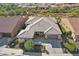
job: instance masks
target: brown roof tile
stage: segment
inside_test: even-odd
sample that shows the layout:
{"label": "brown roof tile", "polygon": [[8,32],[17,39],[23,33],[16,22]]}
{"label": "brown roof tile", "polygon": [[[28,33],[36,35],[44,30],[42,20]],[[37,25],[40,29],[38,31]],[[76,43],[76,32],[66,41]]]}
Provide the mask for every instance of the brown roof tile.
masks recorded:
{"label": "brown roof tile", "polygon": [[72,26],[74,30],[76,35],[79,35],[79,17],[69,17],[68,19]]}
{"label": "brown roof tile", "polygon": [[0,33],[11,33],[14,28],[19,20],[20,20],[21,16],[13,16],[9,17],[11,16],[8,17],[0,16]]}

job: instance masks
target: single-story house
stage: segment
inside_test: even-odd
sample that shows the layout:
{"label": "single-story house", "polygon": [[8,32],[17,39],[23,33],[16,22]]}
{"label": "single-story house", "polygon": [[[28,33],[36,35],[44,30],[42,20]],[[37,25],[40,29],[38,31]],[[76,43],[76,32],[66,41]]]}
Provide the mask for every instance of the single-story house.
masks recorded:
{"label": "single-story house", "polygon": [[17,33],[21,30],[24,25],[25,21],[27,20],[25,16],[10,16],[4,17],[6,16],[0,16],[0,37],[16,37]]}
{"label": "single-story house", "polygon": [[35,3],[36,6],[42,8],[46,8],[50,5],[52,4],[46,3]]}
{"label": "single-story house", "polygon": [[75,42],[75,40],[79,40],[79,17],[66,17],[61,19],[61,23],[63,24],[67,31],[68,30],[72,32],[72,38],[73,36]]}
{"label": "single-story house", "polygon": [[38,7],[42,8],[46,8],[51,4],[47,3],[19,3],[15,4],[19,6],[17,7],[24,7],[33,8]]}
{"label": "single-story house", "polygon": [[15,4],[19,7],[24,7],[33,8],[37,7],[32,3],[17,3]]}
{"label": "single-story house", "polygon": [[17,36],[17,38],[22,39],[26,39],[31,38],[31,39],[36,37],[36,35],[40,35],[38,36],[43,37],[47,39],[47,38],[54,39],[61,39],[61,34],[62,34],[57,24],[57,20],[55,18],[51,17],[45,17],[37,16],[33,16],[31,17],[25,22],[26,28],[25,29],[20,31],[20,32]]}

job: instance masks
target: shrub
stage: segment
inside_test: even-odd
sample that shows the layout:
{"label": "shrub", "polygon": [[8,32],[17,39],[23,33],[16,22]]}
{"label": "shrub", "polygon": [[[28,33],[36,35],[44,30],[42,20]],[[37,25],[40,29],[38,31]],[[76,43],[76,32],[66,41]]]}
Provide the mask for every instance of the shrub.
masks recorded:
{"label": "shrub", "polygon": [[68,43],[68,42],[64,44],[65,48],[69,50],[71,52],[75,52],[77,49],[76,45],[73,43]]}
{"label": "shrub", "polygon": [[61,24],[59,24],[59,26],[63,34],[67,32],[66,31],[63,25]]}
{"label": "shrub", "polygon": [[24,46],[25,50],[29,50],[33,49],[34,45],[34,43],[30,38],[28,41],[27,39],[24,43]]}
{"label": "shrub", "polygon": [[68,31],[67,34],[68,37],[71,37],[72,36],[72,32],[70,31]]}
{"label": "shrub", "polygon": [[62,24],[59,24],[61,30],[63,34],[67,37],[71,37],[72,33],[71,31],[66,31],[66,30]]}

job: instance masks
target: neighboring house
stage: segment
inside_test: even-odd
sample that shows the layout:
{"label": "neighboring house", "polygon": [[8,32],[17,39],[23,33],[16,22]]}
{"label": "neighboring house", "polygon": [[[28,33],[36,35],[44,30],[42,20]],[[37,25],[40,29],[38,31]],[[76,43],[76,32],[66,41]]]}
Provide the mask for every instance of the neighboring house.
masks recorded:
{"label": "neighboring house", "polygon": [[27,19],[25,17],[21,16],[6,16],[8,17],[1,16],[0,19],[0,37],[16,37],[17,33],[21,30],[24,25],[24,24]]}
{"label": "neighboring house", "polygon": [[19,6],[17,7],[24,7],[33,8],[38,7],[42,8],[46,8],[51,4],[47,3],[19,3],[15,4]]}
{"label": "neighboring house", "polygon": [[75,40],[79,40],[79,17],[65,17],[67,18],[63,18],[62,17],[61,22],[64,26],[66,29],[67,30],[72,31],[72,38],[73,36],[75,42]]}
{"label": "neighboring house", "polygon": [[51,39],[61,39],[61,34],[62,34],[57,24],[57,20],[55,18],[51,17],[45,17],[37,16],[33,16],[35,17],[31,17],[25,22],[26,26],[25,30],[21,30],[19,34],[16,36],[20,39],[31,39],[36,37],[36,35],[37,35],[46,39],[50,38]]}
{"label": "neighboring house", "polygon": [[35,3],[36,6],[42,8],[46,8],[52,4],[50,3]]}
{"label": "neighboring house", "polygon": [[17,3],[15,4],[19,6],[17,7],[24,7],[33,8],[37,7],[33,4],[35,3]]}

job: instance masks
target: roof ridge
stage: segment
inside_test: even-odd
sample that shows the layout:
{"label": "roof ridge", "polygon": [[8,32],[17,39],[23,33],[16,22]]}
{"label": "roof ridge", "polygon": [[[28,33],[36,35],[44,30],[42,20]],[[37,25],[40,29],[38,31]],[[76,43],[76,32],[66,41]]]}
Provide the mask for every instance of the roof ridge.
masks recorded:
{"label": "roof ridge", "polygon": [[[57,32],[58,30],[56,28],[55,29],[50,20],[47,20],[47,22],[49,22],[51,25],[46,31],[44,31],[44,33],[48,32],[51,28],[54,28]],[[55,22],[52,23],[56,24]],[[46,21],[45,19],[44,19]],[[49,18],[50,19],[50,18]]]}
{"label": "roof ridge", "polygon": [[47,32],[52,28],[56,30],[58,33],[59,31],[55,28],[53,27],[55,26],[50,26],[52,27],[48,29],[45,33]]}
{"label": "roof ridge", "polygon": [[35,15],[34,17],[30,17],[27,21],[28,22],[35,18]]}
{"label": "roof ridge", "polygon": [[[25,32],[25,30],[21,30],[20,33],[15,37],[17,37],[23,33]],[[24,32],[21,32],[22,31]]]}
{"label": "roof ridge", "polygon": [[34,25],[43,19],[43,17],[40,18],[40,19],[33,23],[27,26],[25,30],[24,28],[24,32],[23,32],[18,35],[21,35],[30,29],[32,25],[33,26]]}
{"label": "roof ridge", "polygon": [[44,34],[49,31],[52,27],[53,26],[49,27],[46,31],[45,29]]}
{"label": "roof ridge", "polygon": [[30,29],[31,25],[28,25],[24,30],[23,32],[18,35],[21,35]]}
{"label": "roof ridge", "polygon": [[42,16],[41,18],[34,22],[35,23],[30,24],[30,26],[32,26],[36,24],[44,18]]}

